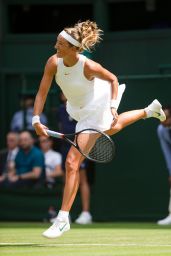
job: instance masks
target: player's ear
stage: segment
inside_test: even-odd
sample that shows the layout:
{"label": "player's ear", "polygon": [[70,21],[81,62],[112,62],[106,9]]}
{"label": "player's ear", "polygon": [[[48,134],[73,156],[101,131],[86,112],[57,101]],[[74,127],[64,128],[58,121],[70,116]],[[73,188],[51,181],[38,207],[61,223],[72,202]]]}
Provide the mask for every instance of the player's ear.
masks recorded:
{"label": "player's ear", "polygon": [[78,47],[72,46],[71,45],[71,49],[73,52],[77,52],[78,51]]}

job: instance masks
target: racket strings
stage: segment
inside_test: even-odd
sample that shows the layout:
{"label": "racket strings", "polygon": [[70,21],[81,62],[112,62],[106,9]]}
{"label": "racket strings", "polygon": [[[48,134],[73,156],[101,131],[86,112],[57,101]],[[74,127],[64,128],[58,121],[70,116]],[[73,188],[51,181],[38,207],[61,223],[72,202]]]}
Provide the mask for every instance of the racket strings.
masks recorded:
{"label": "racket strings", "polygon": [[113,151],[115,151],[113,143],[105,136],[103,135],[97,139],[95,144],[91,150],[88,155],[90,158],[100,162],[108,162],[112,160],[115,152]]}

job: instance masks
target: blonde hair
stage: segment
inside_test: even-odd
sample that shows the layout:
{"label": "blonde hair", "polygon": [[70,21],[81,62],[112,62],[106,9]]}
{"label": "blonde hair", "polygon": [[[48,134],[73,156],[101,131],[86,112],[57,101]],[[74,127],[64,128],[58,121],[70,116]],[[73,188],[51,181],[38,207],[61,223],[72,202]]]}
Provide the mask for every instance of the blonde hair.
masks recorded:
{"label": "blonde hair", "polygon": [[79,22],[74,25],[74,27],[68,27],[64,29],[64,30],[81,44],[81,45],[82,46],[78,47],[78,51],[81,52],[85,50],[91,52],[91,48],[92,50],[97,42],[98,43],[102,40],[101,36],[103,32],[101,29],[100,30],[95,22],[88,20],[87,20],[83,22]]}

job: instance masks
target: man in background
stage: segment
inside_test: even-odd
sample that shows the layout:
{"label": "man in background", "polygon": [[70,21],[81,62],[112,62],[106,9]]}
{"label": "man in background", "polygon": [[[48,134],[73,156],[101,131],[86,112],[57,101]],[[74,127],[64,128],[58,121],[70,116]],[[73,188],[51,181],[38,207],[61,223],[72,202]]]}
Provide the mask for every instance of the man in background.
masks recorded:
{"label": "man in background", "polygon": [[19,137],[18,133],[14,132],[9,132],[6,137],[6,148],[0,151],[0,184],[10,175],[10,171],[13,169],[15,161],[15,158],[17,154],[19,149],[18,147]]}
{"label": "man in background", "polygon": [[15,160],[15,164],[12,171],[10,176],[8,179],[8,186],[13,188],[13,187],[17,188],[24,187],[34,187],[32,186],[40,185],[44,169],[44,158],[43,154],[40,149],[34,146],[34,140],[31,133],[28,131],[24,131],[20,133],[19,138],[19,150],[16,156]]}
{"label": "man in background", "polygon": [[171,225],[171,106],[167,106],[162,109],[164,110],[166,117],[166,121],[162,122],[159,125],[157,129],[157,132],[161,147],[165,160],[169,175],[170,194],[169,204],[168,208],[169,212],[169,215],[165,218],[156,222],[160,225]]}
{"label": "man in background", "polygon": [[[32,94],[22,94],[21,97],[21,110],[18,111],[14,113],[14,114],[11,121],[11,130],[17,132],[19,132],[23,130],[33,131],[34,129],[32,125],[33,108],[34,104],[34,95]],[[47,125],[47,118],[45,114],[41,114],[40,117],[41,121],[46,125]]]}

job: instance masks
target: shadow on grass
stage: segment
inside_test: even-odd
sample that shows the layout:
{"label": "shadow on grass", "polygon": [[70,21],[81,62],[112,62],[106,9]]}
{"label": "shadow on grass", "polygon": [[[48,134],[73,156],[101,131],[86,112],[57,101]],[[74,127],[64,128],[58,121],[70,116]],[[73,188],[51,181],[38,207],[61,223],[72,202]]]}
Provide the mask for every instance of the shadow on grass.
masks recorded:
{"label": "shadow on grass", "polygon": [[[155,223],[149,222],[107,222],[109,223],[104,222],[100,222],[98,223],[94,223],[90,225],[86,225],[72,224],[71,222],[71,228],[74,229],[170,229],[171,227],[171,226],[160,226]],[[26,229],[24,228],[33,229],[41,229],[39,228],[45,229],[51,225],[50,223],[36,222],[0,222],[0,228],[4,228],[19,229]]]}

